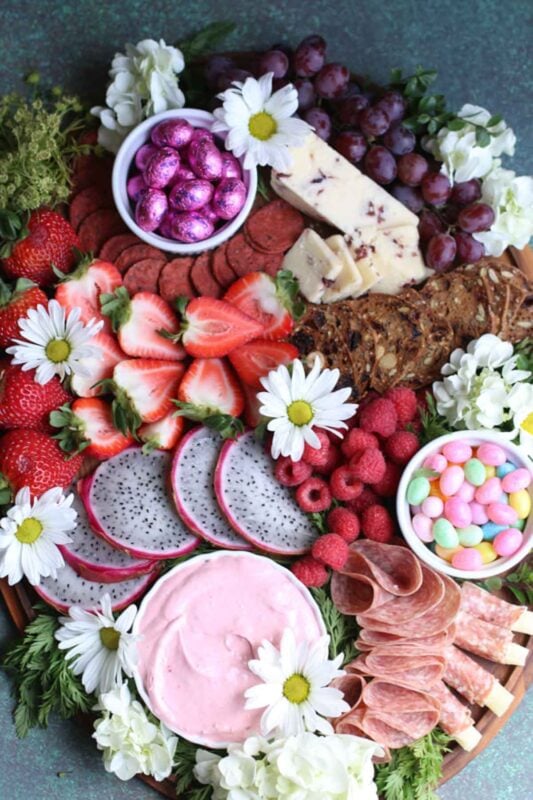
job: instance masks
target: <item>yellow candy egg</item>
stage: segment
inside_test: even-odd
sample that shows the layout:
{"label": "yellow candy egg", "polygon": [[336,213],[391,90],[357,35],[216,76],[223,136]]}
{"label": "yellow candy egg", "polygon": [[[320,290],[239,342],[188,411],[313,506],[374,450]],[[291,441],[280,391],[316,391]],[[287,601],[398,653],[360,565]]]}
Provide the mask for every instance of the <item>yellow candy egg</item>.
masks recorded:
{"label": "yellow candy egg", "polygon": [[486,477],[487,480],[491,478],[496,476],[496,467],[492,466],[485,465],[485,469]]}
{"label": "yellow candy egg", "polygon": [[429,491],[430,496],[435,496],[442,500],[443,503],[449,498],[443,494],[440,490],[438,483],[438,481],[431,481],[430,484],[430,493]]}
{"label": "yellow candy egg", "polygon": [[451,563],[454,554],[464,549],[460,545],[456,547],[450,548],[445,548],[437,544],[436,543],[435,551],[438,556],[444,560]]}
{"label": "yellow candy egg", "polygon": [[508,500],[509,504],[516,512],[518,516],[518,519],[525,519],[528,517],[531,510],[531,497],[527,489],[522,489],[509,494]]}
{"label": "yellow candy egg", "polygon": [[475,545],[475,549],[480,552],[483,564],[487,564],[490,563],[498,558],[498,556],[492,544],[492,543],[485,541]]}

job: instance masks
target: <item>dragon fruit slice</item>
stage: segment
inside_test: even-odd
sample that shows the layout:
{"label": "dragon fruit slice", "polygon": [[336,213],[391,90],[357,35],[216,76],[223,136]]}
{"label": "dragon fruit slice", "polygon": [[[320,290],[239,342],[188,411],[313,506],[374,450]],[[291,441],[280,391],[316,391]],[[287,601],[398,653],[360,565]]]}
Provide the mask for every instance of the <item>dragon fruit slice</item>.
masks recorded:
{"label": "dragon fruit slice", "polygon": [[95,610],[102,596],[107,593],[111,596],[112,610],[118,611],[135,602],[147,589],[157,576],[157,570],[133,580],[114,584],[91,582],[79,577],[70,565],[66,564],[58,571],[56,579],[48,578],[42,579],[40,585],[34,587],[37,594],[48,604],[64,614],[73,605],[79,605],[88,610]]}
{"label": "dragon fruit slice", "polygon": [[114,583],[132,579],[152,572],[155,566],[155,561],[134,559],[129,555],[112,547],[92,530],[89,524],[84,506],[78,495],[74,494],[73,507],[78,514],[77,527],[71,534],[73,541],[66,545],[58,545],[65,560],[76,572],[79,576],[89,581],[108,583]]}
{"label": "dragon fruit slice", "polygon": [[192,430],[184,436],[175,452],[172,468],[171,481],[177,510],[186,525],[193,531],[208,541],[222,548],[246,550],[251,549],[250,544],[245,540],[230,526],[226,517],[222,514],[215,495],[213,483],[216,464],[222,444],[222,439],[216,431],[201,426]]}
{"label": "dragon fruit slice", "polygon": [[217,498],[221,508],[236,531],[261,550],[275,554],[295,555],[305,553],[317,537],[318,532],[304,512],[299,509],[287,488],[280,485],[274,477],[272,460],[256,437],[253,431],[248,431],[235,440],[227,441],[222,448],[216,468],[214,485]]}
{"label": "dragon fruit slice", "polygon": [[134,447],[126,450],[99,465],[92,475],[80,482],[81,495],[91,527],[113,547],[122,550],[135,558],[162,559],[177,558],[191,551],[198,545],[200,540],[189,531],[176,512],[168,483],[172,456],[169,452],[157,450],[147,455],[143,454],[140,448]]}

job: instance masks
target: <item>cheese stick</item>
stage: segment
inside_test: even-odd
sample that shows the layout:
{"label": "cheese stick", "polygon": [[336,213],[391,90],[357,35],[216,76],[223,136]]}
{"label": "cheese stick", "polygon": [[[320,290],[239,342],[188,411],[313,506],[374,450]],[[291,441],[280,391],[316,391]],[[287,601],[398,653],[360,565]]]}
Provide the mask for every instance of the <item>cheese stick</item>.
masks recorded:
{"label": "cheese stick", "polygon": [[456,633],[454,643],[465,650],[497,663],[521,666],[525,665],[528,654],[528,649],[514,642],[512,632],[508,629],[480,619],[461,609],[456,617]]}
{"label": "cheese stick", "polygon": [[469,752],[475,748],[481,739],[481,734],[475,727],[469,708],[462,703],[447,687],[440,679],[431,688],[431,692],[439,701],[441,705],[439,724],[443,731],[453,737],[464,750]]}

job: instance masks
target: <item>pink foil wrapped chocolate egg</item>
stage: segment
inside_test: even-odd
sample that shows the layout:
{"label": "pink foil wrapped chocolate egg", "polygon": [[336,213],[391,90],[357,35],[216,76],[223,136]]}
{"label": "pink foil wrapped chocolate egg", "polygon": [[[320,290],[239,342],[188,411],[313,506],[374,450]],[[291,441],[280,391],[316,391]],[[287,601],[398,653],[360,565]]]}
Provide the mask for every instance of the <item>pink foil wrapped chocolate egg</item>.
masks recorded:
{"label": "pink foil wrapped chocolate egg", "polygon": [[161,189],[169,184],[180,164],[180,157],[177,151],[167,146],[156,151],[148,162],[144,170],[143,175],[144,179],[149,187]]}
{"label": "pink foil wrapped chocolate egg", "polygon": [[184,119],[171,119],[163,121],[153,128],[151,132],[151,140],[156,146],[161,148],[166,146],[177,149],[186,146],[191,140],[193,135],[194,129],[190,123]]}
{"label": "pink foil wrapped chocolate egg", "polygon": [[201,209],[210,202],[213,195],[214,189],[213,184],[206,180],[195,178],[174,185],[169,196],[169,202],[171,207],[176,210],[183,211],[192,211]]}
{"label": "pink foil wrapped chocolate egg", "polygon": [[198,127],[193,130],[193,134],[191,139],[191,143],[196,142],[203,140],[209,141],[214,144],[215,140],[214,135],[210,131],[205,128]]}
{"label": "pink foil wrapped chocolate egg", "polygon": [[206,139],[201,139],[197,140],[193,140],[189,146],[187,153],[188,160],[191,168],[197,177],[210,181],[220,179],[222,172],[222,156],[220,152],[212,142]]}
{"label": "pink foil wrapped chocolate egg", "polygon": [[166,194],[162,190],[155,188],[148,188],[140,198],[137,204],[135,212],[135,219],[140,228],[146,231],[151,232],[157,229],[161,223],[168,209],[168,202]]}
{"label": "pink foil wrapped chocolate egg", "polygon": [[215,191],[212,202],[212,208],[218,216],[225,220],[233,219],[241,210],[244,205],[246,198],[246,188],[243,182],[236,178],[227,178],[220,181]]}
{"label": "pink foil wrapped chocolate egg", "polygon": [[142,172],[153,155],[157,152],[157,148],[151,143],[147,143],[138,149],[135,155],[135,166]]}
{"label": "pink foil wrapped chocolate egg", "polygon": [[206,217],[209,220],[215,225],[220,221],[220,217],[214,210],[211,203],[207,203],[202,209],[202,215]]}
{"label": "pink foil wrapped chocolate egg", "polygon": [[196,180],[196,175],[190,168],[181,163],[168,186],[172,187],[175,185],[184,181],[192,180]]}
{"label": "pink foil wrapped chocolate egg", "polygon": [[200,213],[196,211],[178,212],[172,215],[170,222],[172,237],[179,241],[186,243],[194,243],[202,241],[208,238],[212,235],[214,228],[213,223]]}
{"label": "pink foil wrapped chocolate egg", "polygon": [[242,179],[242,173],[241,166],[237,158],[232,153],[226,152],[221,153],[222,159],[222,171],[221,178],[233,178]]}
{"label": "pink foil wrapped chocolate egg", "polygon": [[128,179],[127,186],[127,192],[128,196],[132,201],[136,203],[147,189],[148,188],[141,174],[137,174]]}

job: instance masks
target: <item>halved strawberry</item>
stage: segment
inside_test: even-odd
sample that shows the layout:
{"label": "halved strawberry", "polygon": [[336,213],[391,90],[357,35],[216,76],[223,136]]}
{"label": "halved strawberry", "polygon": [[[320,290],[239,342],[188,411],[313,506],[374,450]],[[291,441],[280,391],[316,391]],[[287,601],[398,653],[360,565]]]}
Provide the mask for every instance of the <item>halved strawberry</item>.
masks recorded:
{"label": "halved strawberry", "polygon": [[275,369],[281,364],[288,364],[298,358],[299,352],[295,346],[289,343],[258,339],[232,350],[228,357],[242,382],[260,391],[261,387],[260,378],[265,376],[269,372]]}
{"label": "halved strawberry", "polygon": [[172,360],[180,360],[185,358],[185,350],[172,339],[179,333],[178,319],[167,302],[157,295],[149,292],[140,292],[130,299],[127,289],[121,285],[113,294],[102,294],[102,312],[110,318],[113,328],[117,333],[119,342],[124,352],[131,356]]}
{"label": "halved strawberry", "polygon": [[183,317],[182,330],[179,335],[187,353],[196,358],[217,358],[225,355],[235,348],[263,334],[263,326],[236,307],[227,302],[209,297],[200,297],[190,301],[182,311]]}
{"label": "halved strawberry", "polygon": [[178,414],[192,420],[201,422],[208,427],[218,430],[224,438],[235,435],[243,430],[243,424],[237,419],[244,410],[244,397],[240,386],[230,366],[222,359],[214,358],[212,359],[196,359],[187,370],[180,385],[178,393],[178,401],[174,401],[178,409]]}
{"label": "halved strawberry", "polygon": [[284,270],[278,273],[275,280],[265,273],[261,272],[249,273],[232,284],[224,296],[224,300],[234,305],[249,316],[261,323],[264,328],[263,337],[267,339],[282,339],[290,333],[294,325],[294,320],[299,318],[303,314],[304,304],[299,300],[298,291],[298,284],[290,271]]}
{"label": "halved strawberry", "polygon": [[133,443],[133,436],[125,435],[116,429],[114,425],[111,405],[101,398],[77,399],[71,406],[65,405],[50,414],[50,424],[55,428],[61,429],[52,437],[58,440],[62,450],[69,453],[81,453],[102,460],[110,458],[119,453]]}
{"label": "halved strawberry", "polygon": [[175,447],[182,435],[185,427],[185,421],[183,416],[176,416],[173,411],[154,423],[144,424],[138,429],[138,437],[144,444],[142,449],[144,453],[150,453],[153,449],[171,450]]}
{"label": "halved strawberry", "polygon": [[97,357],[85,359],[84,363],[90,374],[84,377],[77,374],[72,375],[70,385],[73,392],[80,397],[94,397],[103,393],[102,387],[98,385],[100,381],[111,378],[115,365],[127,358],[119,346],[114,336],[108,333],[100,332],[91,339],[91,346],[98,347],[99,353]]}
{"label": "halved strawberry", "polygon": [[184,365],[178,362],[152,359],[134,359],[122,361],[114,367],[112,381],[104,382],[105,386],[113,391],[115,395],[112,406],[115,426],[124,434],[136,433],[142,422],[151,423],[163,418],[172,409],[172,401],[177,395],[177,391],[184,372]]}
{"label": "halved strawberry", "polygon": [[81,320],[86,323],[92,318],[104,321],[104,331],[111,333],[111,320],[102,314],[100,306],[100,295],[104,293],[113,293],[117,287],[122,286],[122,278],[120,272],[112,263],[86,256],[80,262],[76,270],[63,278],[56,288],[55,297],[59,304],[69,310],[78,306],[81,310]]}
{"label": "halved strawberry", "polygon": [[244,414],[243,413],[245,424],[251,428],[256,428],[263,420],[259,410],[261,404],[258,400],[256,391],[244,383],[241,383],[241,386],[245,401]]}

